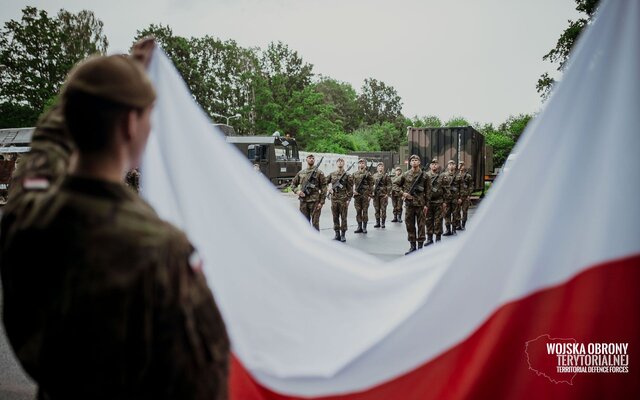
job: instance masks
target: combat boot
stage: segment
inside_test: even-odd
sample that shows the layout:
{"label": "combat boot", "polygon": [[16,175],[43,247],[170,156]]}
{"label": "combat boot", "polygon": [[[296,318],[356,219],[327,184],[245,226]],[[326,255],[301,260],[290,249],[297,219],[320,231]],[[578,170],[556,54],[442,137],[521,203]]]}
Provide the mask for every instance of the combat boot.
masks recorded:
{"label": "combat boot", "polygon": [[436,241],[436,243],[441,241],[441,235],[437,234],[439,235],[436,235],[435,243]]}
{"label": "combat boot", "polygon": [[433,235],[428,235],[427,238],[427,242],[425,243],[425,247],[430,245],[433,244]]}
{"label": "combat boot", "polygon": [[385,219],[382,219],[381,222],[381,228],[385,228]]}
{"label": "combat boot", "polygon": [[422,249],[423,247],[424,242],[418,242],[417,245],[418,249]]}
{"label": "combat boot", "polygon": [[452,234],[451,230],[451,226],[450,224],[446,224],[446,232],[442,235],[445,236],[451,236]]}
{"label": "combat boot", "polygon": [[457,235],[456,228],[456,226],[454,225],[452,225],[452,235]]}
{"label": "combat boot", "polygon": [[342,231],[341,232],[340,241],[342,242],[346,242],[346,236],[345,238],[346,231],[344,230]]}
{"label": "combat boot", "polygon": [[341,240],[340,233],[340,231],[339,230],[335,230],[335,235],[334,240]]}
{"label": "combat boot", "polygon": [[464,231],[466,227],[466,220],[463,220],[461,224],[461,226],[460,230],[463,230]]}
{"label": "combat boot", "polygon": [[416,242],[410,242],[410,248],[405,254],[405,255],[409,255],[411,253],[416,251]]}
{"label": "combat boot", "polygon": [[358,228],[353,232],[356,233],[363,233],[362,224],[362,222],[358,222]]}
{"label": "combat boot", "polygon": [[363,222],[362,227],[362,233],[367,234],[367,222]]}
{"label": "combat boot", "polygon": [[402,220],[402,212],[398,213],[398,221],[396,221],[400,223],[404,222]]}
{"label": "combat boot", "polygon": [[392,221],[390,222],[398,222],[398,217],[397,213],[394,213],[394,217]]}
{"label": "combat boot", "polygon": [[380,223],[380,219],[378,218],[376,218],[376,225],[375,223],[374,228],[379,228],[381,227]]}

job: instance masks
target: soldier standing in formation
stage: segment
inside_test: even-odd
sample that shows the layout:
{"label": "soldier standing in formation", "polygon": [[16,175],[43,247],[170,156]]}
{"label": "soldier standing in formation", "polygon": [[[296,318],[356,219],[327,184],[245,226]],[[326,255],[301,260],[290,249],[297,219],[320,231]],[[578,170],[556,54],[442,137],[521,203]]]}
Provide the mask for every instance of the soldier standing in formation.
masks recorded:
{"label": "soldier standing in formation", "polygon": [[292,181],[291,186],[292,191],[298,196],[300,203],[300,211],[315,229],[319,231],[319,219],[326,195],[326,179],[324,173],[315,167],[315,157],[312,153],[306,156],[307,168],[298,172]]}
{"label": "soldier standing in formation", "polygon": [[473,190],[473,177],[468,173],[464,162],[460,160],[459,165],[460,187],[460,198],[459,202],[460,206],[460,224],[458,227],[459,230],[465,230],[469,206],[470,206],[470,196]]}
{"label": "soldier standing in formation", "polygon": [[38,399],[131,399],[227,399],[229,342],[224,324],[202,272],[202,261],[184,233],[161,219],[149,205],[123,183],[126,171],[138,165],[150,132],[150,117],[156,94],[142,66],[147,64],[154,44],[150,39],[134,45],[134,52],[142,64],[122,55],[93,57],[81,63],[71,71],[60,96],[60,102],[41,118],[33,134],[30,152],[15,172],[10,199],[3,211],[0,241],[0,264],[4,296],[4,322],[9,342],[25,370],[38,383]]}
{"label": "soldier standing in formation", "polygon": [[458,206],[458,201],[459,195],[458,184],[456,181],[457,174],[455,161],[450,160],[447,166],[447,170],[441,174],[443,176],[444,190],[445,188],[444,194],[446,206],[444,212],[446,231],[443,236],[450,236],[456,234],[455,217]]}
{"label": "soldier standing in formation", "polygon": [[331,185],[329,192],[331,196],[331,208],[333,219],[335,235],[335,240],[346,241],[347,221],[348,206],[353,196],[353,177],[344,170],[344,159],[338,158],[336,162],[338,169],[329,175],[328,181]]}
{"label": "soldier standing in formation", "polygon": [[388,203],[388,197],[390,190],[391,180],[386,174],[383,163],[379,162],[377,165],[377,171],[373,176],[374,185],[373,190],[373,203],[375,211],[376,225],[375,223],[374,228],[385,228],[386,216],[386,211]]}
{"label": "soldier standing in formation", "polygon": [[420,157],[416,155],[412,155],[409,159],[411,168],[404,174],[401,181],[406,212],[405,213],[405,223],[411,248],[404,254],[407,255],[423,247],[425,239],[425,218],[428,212],[428,206],[430,198],[430,181],[420,167],[421,164]]}
{"label": "soldier standing in formation", "polygon": [[399,167],[395,167],[395,176],[391,180],[392,185],[391,190],[391,194],[393,210],[394,218],[391,222],[402,222],[402,209],[403,205],[402,188],[402,169]]}
{"label": "soldier standing in formation", "polygon": [[353,195],[354,193],[354,204],[356,211],[356,219],[359,227],[353,233],[367,233],[369,199],[373,185],[373,179],[366,166],[366,159],[359,159],[358,164],[358,170],[353,174],[354,184]]}
{"label": "soldier standing in formation", "polygon": [[438,171],[439,167],[437,159],[434,158],[430,164],[430,170],[427,172],[427,176],[430,182],[430,196],[429,207],[426,220],[427,230],[427,245],[433,244],[433,236],[435,232],[435,241],[437,242],[441,240],[442,230],[442,220],[444,212],[446,209],[446,203],[444,203],[444,190],[443,176]]}

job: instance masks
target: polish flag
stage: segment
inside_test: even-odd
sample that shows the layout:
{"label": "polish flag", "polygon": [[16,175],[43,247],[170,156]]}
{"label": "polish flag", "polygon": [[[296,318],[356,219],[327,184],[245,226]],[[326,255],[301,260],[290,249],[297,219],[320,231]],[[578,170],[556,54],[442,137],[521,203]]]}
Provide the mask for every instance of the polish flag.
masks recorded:
{"label": "polish flag", "polygon": [[232,399],[273,399],[588,398],[640,398],[640,1],[610,0],[604,2],[574,50],[566,72],[543,111],[527,129],[516,148],[517,160],[501,175],[462,236],[388,263],[319,236],[267,181],[256,175],[244,156],[229,147],[196,104],[167,57],[158,50],[149,69],[158,92],[153,129],[143,168],[143,193],[163,217],[185,229],[203,257],[205,273],[227,325],[234,349],[230,383]]}

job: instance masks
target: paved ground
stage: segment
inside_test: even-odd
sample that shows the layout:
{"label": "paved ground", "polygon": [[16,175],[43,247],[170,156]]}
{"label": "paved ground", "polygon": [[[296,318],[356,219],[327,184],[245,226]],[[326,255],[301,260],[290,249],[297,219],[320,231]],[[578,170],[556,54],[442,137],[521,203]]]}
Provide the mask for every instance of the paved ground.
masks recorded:
{"label": "paved ground", "polygon": [[[346,245],[354,247],[379,258],[388,261],[404,256],[409,247],[404,221],[404,218],[402,223],[391,223],[393,216],[391,201],[389,202],[387,210],[387,221],[385,229],[377,228],[373,228],[375,221],[375,211],[371,203],[368,214],[369,215],[368,234],[354,234],[353,232],[357,227],[357,223],[355,217],[355,209],[352,202],[349,207],[348,216],[348,222],[349,230],[346,235]],[[322,209],[320,221],[320,228],[321,234],[329,239],[333,238],[335,233],[333,229],[333,224],[329,199]],[[299,202],[294,194],[283,194],[292,207],[298,209]],[[469,218],[472,217],[475,207],[469,209]],[[446,236],[442,240],[449,240]]]}
{"label": "paved ground", "polygon": [[[348,217],[349,229],[346,236],[347,240],[345,245],[354,247],[384,260],[390,261],[402,256],[409,247],[404,223],[393,223],[389,221],[393,218],[391,204],[389,204],[387,214],[391,217],[387,219],[386,229],[374,228],[375,219],[373,206],[369,206],[369,217],[368,234],[354,234],[357,224],[355,218],[355,208],[351,203]],[[29,378],[24,373],[15,358],[7,342],[3,325],[0,323],[0,400],[26,400],[35,398],[35,387]],[[333,225],[329,200],[322,209],[320,223],[321,235],[330,240],[334,237]],[[289,194],[282,195],[291,206],[298,209],[298,201],[295,195]],[[475,209],[470,208],[469,213],[470,219]],[[0,306],[2,296],[0,290]],[[445,236],[444,240],[449,240]]]}

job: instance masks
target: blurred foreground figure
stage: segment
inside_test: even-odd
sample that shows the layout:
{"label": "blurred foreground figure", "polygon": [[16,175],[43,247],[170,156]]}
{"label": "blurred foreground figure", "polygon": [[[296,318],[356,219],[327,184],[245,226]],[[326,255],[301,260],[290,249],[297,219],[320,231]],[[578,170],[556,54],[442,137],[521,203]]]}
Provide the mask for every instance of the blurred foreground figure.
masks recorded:
{"label": "blurred foreground figure", "polygon": [[62,90],[61,103],[41,119],[34,134],[31,152],[20,165],[15,175],[9,202],[4,210],[1,229],[1,266],[4,300],[4,321],[9,340],[20,362],[39,387],[38,399],[118,399],[133,398],[156,399],[226,399],[229,344],[224,324],[202,272],[202,261],[184,233],[158,217],[151,207],[122,182],[127,171],[138,166],[150,132],[150,116],[156,94],[142,66],[149,62],[154,43],[148,39],[134,46],[134,57],[116,56],[90,58],[74,68]]}

